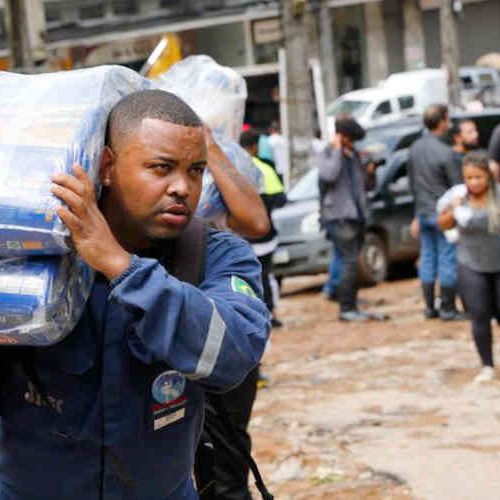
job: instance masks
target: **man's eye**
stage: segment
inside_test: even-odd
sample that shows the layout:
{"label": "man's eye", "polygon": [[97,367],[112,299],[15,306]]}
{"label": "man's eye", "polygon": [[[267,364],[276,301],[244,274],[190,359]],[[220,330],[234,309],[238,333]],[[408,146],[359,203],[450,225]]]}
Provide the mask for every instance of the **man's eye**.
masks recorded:
{"label": "man's eye", "polygon": [[191,168],[192,173],[193,173],[196,175],[201,175],[204,173],[205,167],[201,166],[196,166]]}
{"label": "man's eye", "polygon": [[153,168],[160,171],[167,171],[171,169],[172,167],[171,165],[166,163],[161,163],[163,164],[157,164],[153,165]]}

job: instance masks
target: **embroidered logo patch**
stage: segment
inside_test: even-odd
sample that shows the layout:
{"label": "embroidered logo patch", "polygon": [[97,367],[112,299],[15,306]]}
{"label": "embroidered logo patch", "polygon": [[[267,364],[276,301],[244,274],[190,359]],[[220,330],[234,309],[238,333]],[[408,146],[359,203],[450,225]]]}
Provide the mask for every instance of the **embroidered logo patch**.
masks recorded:
{"label": "embroidered logo patch", "polygon": [[184,393],[186,382],[185,376],[175,370],[171,370],[162,373],[155,379],[152,385],[152,394],[155,400],[159,403],[167,403],[179,399],[182,395]]}
{"label": "embroidered logo patch", "polygon": [[234,275],[231,278],[231,286],[233,291],[256,298],[258,298],[256,294],[249,284],[244,280]]}

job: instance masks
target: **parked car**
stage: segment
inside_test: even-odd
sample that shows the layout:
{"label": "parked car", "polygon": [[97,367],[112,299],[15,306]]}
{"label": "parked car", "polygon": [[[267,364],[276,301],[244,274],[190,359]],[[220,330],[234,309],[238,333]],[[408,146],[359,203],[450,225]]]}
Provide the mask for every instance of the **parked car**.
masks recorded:
{"label": "parked car", "polygon": [[[361,253],[359,265],[360,277],[363,282],[373,284],[386,279],[390,264],[400,261],[410,261],[416,259],[418,252],[418,243],[410,237],[410,227],[413,214],[413,198],[409,190],[407,170],[408,149],[394,152],[387,162],[377,170],[377,184],[375,189],[369,193],[371,213],[367,226],[366,240]],[[318,170],[314,167],[292,189],[288,195],[289,202],[282,208],[273,212],[273,220],[279,234],[279,245],[274,257],[274,272],[277,277],[283,277],[304,274],[317,274],[327,271],[331,255],[332,243],[327,240],[319,221],[319,208]]]}

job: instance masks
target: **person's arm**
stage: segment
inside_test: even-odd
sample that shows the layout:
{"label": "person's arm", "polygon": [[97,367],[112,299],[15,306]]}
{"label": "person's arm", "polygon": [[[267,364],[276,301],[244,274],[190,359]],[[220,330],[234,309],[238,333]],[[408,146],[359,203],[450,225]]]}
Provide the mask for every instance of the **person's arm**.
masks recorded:
{"label": "person's arm", "polygon": [[264,205],[256,189],[234,166],[220,147],[215,141],[209,129],[205,127],[208,158],[208,168],[221,195],[228,209],[227,224],[234,232],[247,238],[259,238],[265,236],[270,228],[269,219]]}
{"label": "person's arm", "polygon": [[500,126],[497,126],[494,130],[490,141],[488,150],[490,158],[490,167],[498,183],[500,180]]}
{"label": "person's arm", "polygon": [[454,228],[456,225],[453,209],[447,209],[440,213],[437,218],[437,222],[440,229],[444,231]]}
{"label": "person's arm", "polygon": [[128,314],[132,319],[126,340],[133,355],[146,364],[162,362],[212,391],[224,391],[238,384],[259,361],[263,353],[269,332],[268,311],[261,299],[260,266],[249,245],[230,233],[212,233],[208,245],[205,277],[199,288],[180,281],[169,274],[156,260],[134,257],[131,265],[123,274],[111,283],[112,289],[109,300],[117,314]]}
{"label": "person's arm", "polygon": [[341,148],[337,148],[335,149],[327,149],[323,154],[319,163],[319,179],[324,183],[329,184],[333,184],[338,178],[342,170],[343,164],[343,153]]}
{"label": "person's arm", "polygon": [[463,183],[462,169],[458,168],[453,155],[453,152],[450,147],[443,159],[443,168],[450,187]]}

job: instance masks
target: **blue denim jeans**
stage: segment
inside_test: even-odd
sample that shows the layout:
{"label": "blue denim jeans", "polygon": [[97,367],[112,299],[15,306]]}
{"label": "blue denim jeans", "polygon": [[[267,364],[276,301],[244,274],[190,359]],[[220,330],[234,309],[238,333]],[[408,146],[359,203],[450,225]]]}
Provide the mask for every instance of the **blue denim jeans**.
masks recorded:
{"label": "blue denim jeans", "polygon": [[447,241],[443,233],[437,225],[436,217],[419,216],[420,230],[420,257],[419,276],[422,283],[427,284],[434,283],[438,278],[442,287],[447,287],[451,288],[456,286],[457,276],[457,269],[455,245]]}
{"label": "blue denim jeans", "polygon": [[333,245],[333,249],[329,266],[329,272],[328,279],[326,283],[323,288],[323,293],[330,295],[336,294],[338,287],[340,283],[342,271],[342,258],[337,246]]}

